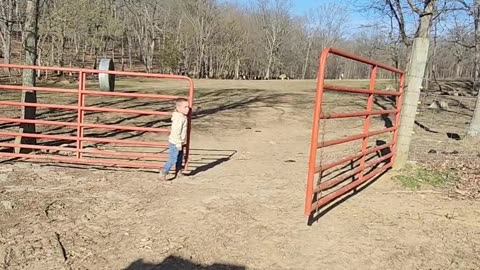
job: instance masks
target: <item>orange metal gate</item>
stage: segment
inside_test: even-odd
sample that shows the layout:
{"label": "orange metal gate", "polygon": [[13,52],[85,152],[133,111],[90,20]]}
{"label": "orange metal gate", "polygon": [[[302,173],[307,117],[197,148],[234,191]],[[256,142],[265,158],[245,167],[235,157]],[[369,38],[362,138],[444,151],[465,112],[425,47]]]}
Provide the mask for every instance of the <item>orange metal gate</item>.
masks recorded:
{"label": "orange metal gate", "polygon": [[[333,48],[323,50],[320,59],[313,120],[308,173],[306,192],[305,215],[312,215],[317,210],[376,176],[384,172],[393,166],[400,117],[401,103],[404,81],[404,72],[389,66]],[[331,85],[325,84],[325,77],[327,58],[331,54],[366,64],[370,66],[370,79],[368,89]],[[322,111],[324,100],[329,98],[324,96],[324,91],[331,91],[351,93],[368,96],[366,110],[357,112],[341,112],[327,113]],[[329,119],[341,119],[363,117],[363,130],[361,134],[350,135],[346,137],[319,142],[320,123]],[[317,160],[317,151],[324,148],[342,144],[353,141],[361,141],[358,146],[360,151],[356,154],[348,156],[323,164],[322,160]],[[375,90],[375,83],[378,69],[382,69],[396,74],[400,77],[398,86],[395,91]],[[396,115],[392,127],[374,131],[370,131],[371,116],[387,115],[390,114]],[[374,96],[386,96],[395,97],[395,108],[390,110],[373,110]],[[327,171],[336,168],[340,165],[360,161],[350,171],[332,179],[325,180],[323,176]],[[368,147],[368,138],[382,134],[392,133],[391,141],[376,147]],[[389,148],[388,154],[379,157],[372,161],[366,159],[367,155],[380,152]],[[373,168],[382,163],[386,163],[377,169],[366,171],[368,169]],[[345,184],[347,179],[352,179],[351,183]],[[315,184],[314,179],[318,174],[318,180]]]}
{"label": "orange metal gate", "polygon": [[[182,97],[187,99],[192,108],[194,91],[193,81],[189,77],[182,76],[134,72],[108,71],[88,69],[49,67],[0,64],[0,68],[8,68],[15,70],[31,69],[37,72],[57,72],[76,74],[77,85],[76,89],[55,87],[28,87],[9,82],[8,78],[4,78],[5,83],[0,83],[0,152],[0,157],[29,159],[45,161],[113,166],[144,168],[161,168],[168,155],[168,144],[166,139],[169,131],[168,119],[174,107],[172,100]],[[138,91],[123,91],[117,92],[99,91],[93,86],[87,90],[87,79],[92,78],[96,80],[99,74],[112,74],[119,76],[153,79],[174,80],[184,80],[188,85],[185,95],[162,95],[155,93],[145,93]],[[38,117],[34,120],[8,116],[10,112],[19,112],[22,107],[33,107],[48,112],[60,112],[72,115],[69,121],[52,120],[44,117]],[[47,102],[28,103],[15,100],[5,100],[8,92],[18,92],[23,91],[35,91],[44,95]],[[13,139],[20,136],[18,129],[19,124],[34,124],[40,131],[33,133],[22,133],[20,137],[33,138],[41,142],[34,144],[15,143]],[[116,121],[107,123],[86,122],[86,116],[99,118],[106,114],[115,114]],[[186,167],[188,161],[190,145],[191,112],[188,116],[188,128],[184,159]],[[159,121],[153,120],[146,124],[123,120],[138,119],[142,117],[163,118],[162,122],[165,126],[155,127]],[[114,107],[107,101],[122,98],[126,105],[122,108]],[[87,101],[89,97],[101,98],[106,102],[100,102],[100,106],[89,105]],[[131,136],[139,139],[114,138],[114,134],[123,133],[137,133]],[[51,130],[70,128],[69,135],[52,134]],[[152,104],[150,109],[132,109],[137,102],[139,107],[144,104]],[[65,95],[65,99],[71,100],[69,104],[59,104],[60,95]],[[30,153],[15,153],[14,148],[31,149]],[[125,147],[127,151],[97,149],[102,148]],[[92,132],[101,130],[105,132],[98,136]],[[159,103],[163,104],[161,110],[155,108]],[[131,125],[120,125],[116,123],[128,122]],[[55,127],[49,131],[44,127]]]}

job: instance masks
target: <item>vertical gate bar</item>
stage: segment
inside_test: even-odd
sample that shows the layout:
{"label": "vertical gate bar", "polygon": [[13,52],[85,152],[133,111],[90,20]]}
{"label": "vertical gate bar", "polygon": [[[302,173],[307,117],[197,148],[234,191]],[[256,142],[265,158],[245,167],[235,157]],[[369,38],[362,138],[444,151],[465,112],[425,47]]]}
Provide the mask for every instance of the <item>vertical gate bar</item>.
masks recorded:
{"label": "vertical gate bar", "polygon": [[316,164],[316,160],[318,144],[319,130],[319,125],[321,113],[321,108],[324,89],[324,81],[326,66],[326,61],[329,54],[329,49],[324,49],[321,54],[318,72],[318,76],[316,90],[314,111],[312,127],[312,131],[310,149],[308,175],[307,182],[305,204],[305,215],[310,215],[312,211],[312,207],[313,189]]}
{"label": "vertical gate bar", "polygon": [[84,105],[84,95],[83,91],[85,91],[85,85],[86,75],[83,71],[79,71],[79,83],[78,92],[77,125],[77,141],[76,150],[77,148],[76,156],[77,160],[82,158],[82,154],[81,150],[83,149],[82,143],[83,145],[83,124],[84,112],[82,108]]}
{"label": "vertical gate bar", "polygon": [[[366,111],[370,113],[372,110],[374,99],[375,82],[376,80],[377,66],[373,65],[371,69],[369,87],[369,91],[373,92],[369,94],[367,102]],[[364,176],[364,172],[363,171],[365,164],[367,147],[368,145],[368,141],[369,137],[365,136],[362,141],[362,155],[360,163],[360,169],[359,176],[358,180],[362,180]],[[364,123],[363,135],[367,135],[368,133],[370,128],[371,116],[369,113],[365,118]]]}
{"label": "vertical gate bar", "polygon": [[400,94],[396,98],[396,108],[397,112],[395,114],[395,120],[394,124],[395,130],[393,134],[392,143],[392,151],[393,155],[391,159],[389,160],[391,161],[389,166],[393,167],[394,165],[396,155],[398,132],[400,121],[400,114],[402,106],[402,101],[404,88],[405,74],[401,72],[400,77],[399,90],[398,90]]}
{"label": "vertical gate bar", "polygon": [[184,160],[185,163],[184,168],[186,171],[188,168],[189,157],[190,151],[190,142],[192,123],[193,105],[194,91],[194,87],[193,80],[190,79],[188,80],[189,84],[189,94],[188,101],[190,109],[187,119],[187,134],[185,151]]}

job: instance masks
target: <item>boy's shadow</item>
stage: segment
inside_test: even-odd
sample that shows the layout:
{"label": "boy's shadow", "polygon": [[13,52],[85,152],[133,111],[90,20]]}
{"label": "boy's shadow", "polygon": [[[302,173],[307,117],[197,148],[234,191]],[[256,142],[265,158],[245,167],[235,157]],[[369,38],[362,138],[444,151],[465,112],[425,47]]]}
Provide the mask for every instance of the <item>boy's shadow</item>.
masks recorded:
{"label": "boy's shadow", "polygon": [[217,166],[231,159],[237,152],[236,150],[226,150],[204,149],[190,149],[190,159],[188,168],[189,172],[187,174],[188,176],[192,176],[202,172],[204,172]]}
{"label": "boy's shadow", "polygon": [[122,270],[245,270],[247,267],[242,266],[227,264],[219,264],[215,263],[211,265],[205,265],[197,264],[189,260],[185,259],[175,256],[170,255],[170,256],[166,258],[159,264],[149,263],[144,262],[143,259],[139,259],[131,263],[128,267]]}

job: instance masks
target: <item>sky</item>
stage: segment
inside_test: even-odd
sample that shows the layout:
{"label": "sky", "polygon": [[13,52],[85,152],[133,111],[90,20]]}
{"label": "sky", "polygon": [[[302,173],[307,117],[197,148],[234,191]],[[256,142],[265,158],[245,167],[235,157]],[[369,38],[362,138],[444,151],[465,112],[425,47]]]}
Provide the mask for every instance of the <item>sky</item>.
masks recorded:
{"label": "sky", "polygon": [[[347,33],[353,34],[362,30],[370,31],[371,32],[379,29],[375,24],[383,21],[387,27],[388,18],[372,11],[368,11],[366,8],[373,0],[285,0],[290,1],[292,8],[291,12],[295,15],[300,16],[305,15],[306,12],[322,5],[333,3],[348,7],[349,17],[349,25]],[[418,20],[418,16],[412,16],[405,12],[405,18],[407,31],[411,34],[413,33]],[[453,22],[451,20],[452,18],[449,14],[448,17],[442,17],[438,26],[438,30],[440,35],[448,29]],[[250,5],[256,2],[256,0],[219,0],[221,1],[238,3],[242,5]],[[467,21],[471,19],[461,14],[455,18],[465,18],[461,19]],[[471,4],[473,0],[466,0],[467,4]],[[374,26],[374,27],[367,28],[364,26]],[[394,22],[395,26],[396,28],[396,22]]]}
{"label": "sky", "polygon": [[[305,14],[309,10],[314,9],[319,6],[324,4],[333,3],[340,3],[340,2],[346,6],[350,6],[349,14],[351,26],[354,28],[361,28],[362,25],[369,24],[373,23],[376,19],[371,17],[373,15],[360,11],[360,6],[369,4],[370,0],[290,0],[292,4],[292,13],[296,15],[301,16]],[[222,0],[228,2],[235,2],[244,5],[246,5],[250,3],[255,0]],[[354,3],[350,5],[350,3]]]}

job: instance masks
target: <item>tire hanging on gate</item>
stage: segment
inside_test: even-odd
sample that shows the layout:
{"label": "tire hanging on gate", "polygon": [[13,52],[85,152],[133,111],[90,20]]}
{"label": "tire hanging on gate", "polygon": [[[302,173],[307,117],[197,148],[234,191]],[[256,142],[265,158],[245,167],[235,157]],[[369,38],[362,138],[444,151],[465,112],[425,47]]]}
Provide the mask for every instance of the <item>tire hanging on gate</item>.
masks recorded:
{"label": "tire hanging on gate", "polygon": [[[104,91],[108,91],[112,92],[114,91],[115,83],[115,76],[116,75],[112,74],[99,73],[99,85],[101,90]],[[101,59],[99,65],[99,70],[113,71],[114,70],[114,64],[112,59]]]}

